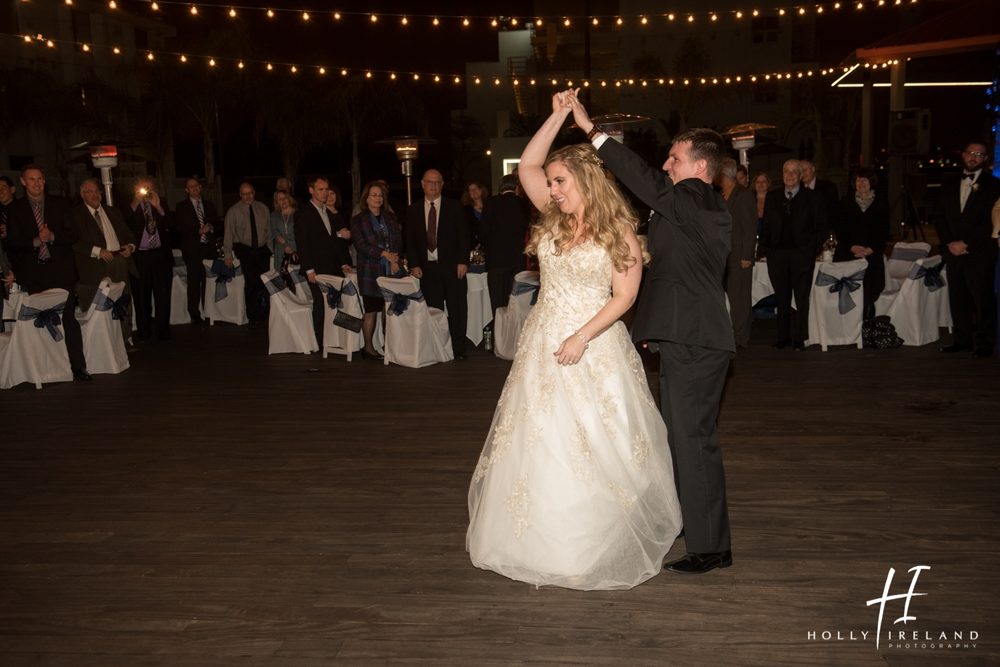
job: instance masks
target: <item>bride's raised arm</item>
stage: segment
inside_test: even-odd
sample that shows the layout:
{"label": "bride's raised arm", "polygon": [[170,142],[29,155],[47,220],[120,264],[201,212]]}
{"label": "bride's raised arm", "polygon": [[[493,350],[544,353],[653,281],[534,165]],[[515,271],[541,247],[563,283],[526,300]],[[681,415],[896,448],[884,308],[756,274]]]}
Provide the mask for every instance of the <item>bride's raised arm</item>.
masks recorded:
{"label": "bride's raised arm", "polygon": [[543,166],[551,146],[561,127],[572,110],[567,91],[553,94],[552,103],[553,109],[552,113],[528,143],[521,156],[518,171],[520,181],[525,192],[532,203],[539,211],[544,210],[550,201],[549,187]]}

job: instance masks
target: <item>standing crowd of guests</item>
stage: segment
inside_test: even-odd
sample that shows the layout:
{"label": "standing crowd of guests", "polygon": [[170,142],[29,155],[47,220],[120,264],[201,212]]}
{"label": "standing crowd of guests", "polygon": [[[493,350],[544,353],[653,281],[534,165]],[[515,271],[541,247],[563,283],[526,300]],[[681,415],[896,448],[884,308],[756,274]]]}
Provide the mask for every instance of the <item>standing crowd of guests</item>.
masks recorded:
{"label": "standing crowd of guests", "polygon": [[[439,170],[427,169],[421,180],[423,196],[408,207],[401,221],[390,205],[386,181],[367,182],[357,206],[349,214],[335,186],[322,175],[308,179],[308,201],[296,202],[288,179],[278,179],[273,210],[260,200],[251,182],[240,183],[239,200],[223,213],[202,195],[203,184],[195,177],[185,180],[185,197],[170,211],[152,179],[139,179],[126,206],[112,207],[105,204],[101,183],[87,178],[79,188],[79,204],[47,193],[43,168],[31,163],[22,169],[20,180],[25,195],[17,199],[17,187],[11,178],[0,176],[0,268],[5,292],[15,287],[31,294],[58,287],[69,293],[61,318],[74,379],[89,380],[76,311],[87,308],[104,278],[126,283],[127,314],[122,319],[123,334],[130,350],[150,340],[169,340],[174,251],[178,248],[187,273],[186,308],[194,326],[206,324],[201,314],[207,278],[205,260],[213,261],[212,273],[240,270],[244,276],[246,310],[251,329],[259,326],[268,317],[268,294],[259,276],[273,267],[284,272],[297,266],[313,295],[313,321],[318,341],[323,339],[324,297],[316,276],[356,274],[365,311],[362,326],[365,358],[381,359],[373,344],[377,316],[384,304],[377,277],[417,276],[428,306],[447,310],[455,359],[465,359],[466,277],[473,248],[496,247],[491,284],[494,310],[506,304],[514,273],[525,266],[524,247],[529,221],[528,207],[517,193],[516,176],[505,177],[499,197],[489,197],[489,189],[480,182],[470,182],[463,195],[464,204],[443,196],[444,180]],[[506,200],[512,195],[518,204],[511,208]]]}

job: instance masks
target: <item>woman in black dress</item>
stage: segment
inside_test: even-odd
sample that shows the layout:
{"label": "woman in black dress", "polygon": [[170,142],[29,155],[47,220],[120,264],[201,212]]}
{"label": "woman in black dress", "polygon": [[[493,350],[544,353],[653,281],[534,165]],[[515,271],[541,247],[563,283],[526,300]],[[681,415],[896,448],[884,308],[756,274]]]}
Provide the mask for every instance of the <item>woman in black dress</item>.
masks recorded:
{"label": "woman in black dress", "polygon": [[836,227],[838,242],[834,260],[841,261],[864,258],[868,263],[864,281],[864,305],[863,316],[866,321],[875,316],[875,303],[885,286],[885,262],[884,252],[885,244],[890,240],[889,207],[885,197],[875,193],[874,188],[877,183],[877,174],[866,168],[857,169],[854,180],[854,192],[850,192],[841,200],[839,215]]}

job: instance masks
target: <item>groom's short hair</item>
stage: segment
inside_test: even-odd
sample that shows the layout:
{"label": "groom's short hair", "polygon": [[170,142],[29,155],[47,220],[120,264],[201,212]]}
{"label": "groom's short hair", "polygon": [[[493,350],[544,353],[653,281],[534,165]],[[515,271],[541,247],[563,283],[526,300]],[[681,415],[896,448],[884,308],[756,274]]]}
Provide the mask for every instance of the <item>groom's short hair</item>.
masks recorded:
{"label": "groom's short hair", "polygon": [[673,143],[691,142],[690,153],[691,160],[698,160],[705,159],[709,180],[714,179],[720,168],[722,159],[726,156],[724,139],[720,134],[710,128],[693,128],[674,137]]}

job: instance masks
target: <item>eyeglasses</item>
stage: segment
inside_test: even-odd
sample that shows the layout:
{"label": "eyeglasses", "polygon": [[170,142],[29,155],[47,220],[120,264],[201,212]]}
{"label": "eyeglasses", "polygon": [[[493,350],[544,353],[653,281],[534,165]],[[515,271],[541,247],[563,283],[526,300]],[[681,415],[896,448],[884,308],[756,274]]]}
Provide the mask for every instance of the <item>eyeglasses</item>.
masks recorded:
{"label": "eyeglasses", "polygon": [[972,156],[974,157],[983,158],[987,157],[987,153],[976,151],[963,151],[963,154]]}

